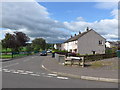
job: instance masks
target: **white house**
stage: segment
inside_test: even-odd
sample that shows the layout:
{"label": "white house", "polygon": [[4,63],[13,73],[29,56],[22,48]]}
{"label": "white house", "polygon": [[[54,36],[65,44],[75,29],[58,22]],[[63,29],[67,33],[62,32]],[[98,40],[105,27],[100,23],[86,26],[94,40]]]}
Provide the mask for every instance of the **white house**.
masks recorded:
{"label": "white house", "polygon": [[98,54],[96,53],[101,54],[105,53],[105,43],[106,39],[104,38],[99,34],[92,29],[88,30],[90,29],[88,27],[85,32],[81,33],[77,34],[79,35],[74,34],[76,35],[72,37],[67,40],[63,43],[61,45],[61,50],[66,50],[70,52],[73,52],[83,54]]}
{"label": "white house", "polygon": [[107,41],[105,44],[107,48],[119,47],[118,46],[118,42],[116,41],[117,42],[113,41]]}
{"label": "white house", "polygon": [[61,44],[59,43],[55,44],[54,43],[54,48],[60,50],[61,48]]}

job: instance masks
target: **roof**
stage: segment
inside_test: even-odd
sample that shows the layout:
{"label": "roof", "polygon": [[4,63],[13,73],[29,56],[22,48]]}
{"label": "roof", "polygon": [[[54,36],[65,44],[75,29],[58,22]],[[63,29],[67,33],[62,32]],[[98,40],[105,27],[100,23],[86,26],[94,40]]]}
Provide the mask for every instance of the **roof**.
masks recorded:
{"label": "roof", "polygon": [[63,43],[65,43],[78,40],[79,38],[91,31],[93,30],[89,30],[87,31],[82,33],[70,38],[66,41]]}
{"label": "roof", "polygon": [[120,43],[119,42],[111,41],[107,41],[111,44],[112,44],[116,45]]}

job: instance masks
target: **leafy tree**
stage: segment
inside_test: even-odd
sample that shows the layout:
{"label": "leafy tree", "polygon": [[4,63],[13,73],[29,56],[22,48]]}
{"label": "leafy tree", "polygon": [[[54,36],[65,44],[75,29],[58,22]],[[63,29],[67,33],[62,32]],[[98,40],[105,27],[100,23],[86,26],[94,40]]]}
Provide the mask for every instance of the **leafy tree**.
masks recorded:
{"label": "leafy tree", "polygon": [[33,46],[35,51],[39,51],[40,49],[45,50],[46,46],[46,42],[45,39],[41,38],[35,38],[32,42],[32,46]]}
{"label": "leafy tree", "polygon": [[47,43],[46,46],[47,51],[49,49],[53,49],[53,44],[51,44]]}
{"label": "leafy tree", "polygon": [[26,42],[28,42],[30,39],[25,33],[21,32],[15,32],[17,41],[19,42],[16,42],[20,45],[18,46],[26,46],[27,45]]}
{"label": "leafy tree", "polygon": [[28,54],[28,55],[32,53],[33,49],[34,48],[30,45],[32,44],[28,44],[26,47],[26,51]]}
{"label": "leafy tree", "polygon": [[19,52],[19,48],[26,45],[26,41],[27,43],[29,41],[29,37],[27,36],[25,36],[27,35],[21,32],[14,32],[14,34],[7,33],[5,36],[5,37],[2,41],[2,46],[5,48],[11,48],[12,50],[12,58],[13,56],[13,52]]}

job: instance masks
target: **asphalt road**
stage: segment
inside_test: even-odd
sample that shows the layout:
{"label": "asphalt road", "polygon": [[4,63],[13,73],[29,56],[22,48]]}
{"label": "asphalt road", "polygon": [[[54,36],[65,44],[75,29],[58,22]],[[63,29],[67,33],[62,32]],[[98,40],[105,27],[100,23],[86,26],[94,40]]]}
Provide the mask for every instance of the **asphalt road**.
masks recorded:
{"label": "asphalt road", "polygon": [[3,62],[2,65],[2,69],[0,69],[1,72],[2,70],[2,88],[118,88],[118,87],[117,83],[111,83],[95,81],[82,80],[78,79],[71,78],[67,77],[57,76],[56,74],[52,74],[44,70],[41,66],[42,62],[46,57],[47,56],[43,56],[33,55],[35,56],[30,56],[22,58],[16,59],[9,61]]}

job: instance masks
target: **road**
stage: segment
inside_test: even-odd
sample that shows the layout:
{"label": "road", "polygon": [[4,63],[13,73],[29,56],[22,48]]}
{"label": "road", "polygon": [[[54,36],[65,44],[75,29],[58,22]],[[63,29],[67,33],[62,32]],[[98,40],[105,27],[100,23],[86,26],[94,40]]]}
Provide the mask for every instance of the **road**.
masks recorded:
{"label": "road", "polygon": [[2,70],[1,68],[2,74],[2,88],[116,88],[118,87],[117,83],[110,83],[104,82],[92,81],[76,79],[67,77],[57,76],[56,74],[52,74],[48,72],[41,67],[41,65],[43,61],[46,57],[47,56],[43,56],[35,55],[34,56],[30,56],[22,58],[16,59],[10,61],[2,62]]}

